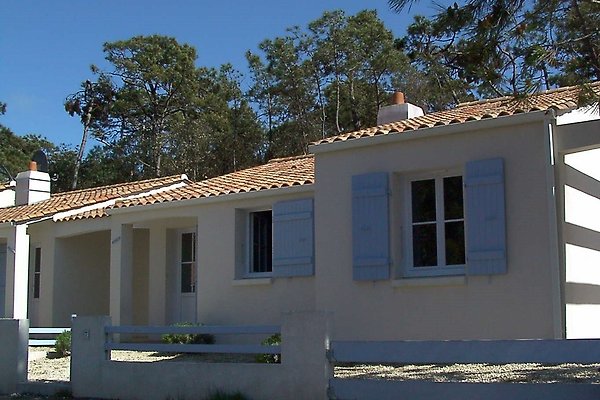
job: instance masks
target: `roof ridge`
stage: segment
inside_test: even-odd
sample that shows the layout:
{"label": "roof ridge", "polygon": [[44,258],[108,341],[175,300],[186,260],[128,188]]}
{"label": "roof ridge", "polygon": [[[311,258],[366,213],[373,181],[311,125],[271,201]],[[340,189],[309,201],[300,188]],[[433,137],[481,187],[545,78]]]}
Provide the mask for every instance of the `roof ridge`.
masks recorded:
{"label": "roof ridge", "polygon": [[309,158],[313,157],[313,154],[305,154],[303,155],[296,156],[292,156],[277,158],[271,159],[267,161],[267,164],[272,163],[283,162],[290,161],[298,159],[302,159]]}
{"label": "roof ridge", "polygon": [[55,193],[52,194],[52,197],[56,197],[76,194],[96,191],[114,188],[122,187],[131,184],[142,184],[164,180],[179,178],[179,179],[184,180],[191,181],[186,174],[177,174],[163,177],[159,177],[142,180],[131,181],[101,186],[91,187],[93,188],[79,189],[70,191]]}
{"label": "roof ridge", "polygon": [[[471,101],[469,102],[459,103],[456,108],[481,104],[504,101],[507,100],[514,100],[516,101],[521,100],[516,96],[507,95],[499,97]],[[539,91],[526,95],[526,98],[535,97],[543,95],[573,90],[580,89],[580,85],[572,85],[570,86],[558,87],[541,91]],[[600,85],[600,81],[588,83],[591,87]]]}
{"label": "roof ridge", "polygon": [[[382,135],[393,134],[453,124],[457,124],[484,119],[496,118],[524,113],[554,109],[561,113],[565,113],[578,107],[578,99],[582,93],[582,85],[573,85],[548,90],[535,93],[521,99],[508,96],[490,99],[486,99],[460,104],[453,108],[433,112],[424,115],[365,128],[355,131],[339,134],[310,143],[316,145],[338,142]],[[600,81],[582,84],[588,90],[600,95]]]}

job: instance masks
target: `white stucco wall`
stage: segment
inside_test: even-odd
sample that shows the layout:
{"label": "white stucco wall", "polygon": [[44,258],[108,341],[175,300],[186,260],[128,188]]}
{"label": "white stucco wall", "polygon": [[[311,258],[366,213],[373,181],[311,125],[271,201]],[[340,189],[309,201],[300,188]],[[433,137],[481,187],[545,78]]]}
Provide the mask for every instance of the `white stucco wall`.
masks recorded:
{"label": "white stucco wall", "polygon": [[13,189],[3,189],[5,190],[0,190],[0,208],[12,206],[14,206],[15,202],[15,190]]}
{"label": "white stucco wall", "polygon": [[[318,152],[316,160],[315,217],[317,249],[316,309],[334,312],[334,335],[336,339],[362,340],[413,339],[551,338],[557,336],[556,325],[560,319],[556,305],[557,277],[553,277],[552,258],[556,256],[556,248],[552,248],[549,194],[552,186],[548,173],[547,136],[541,118],[536,122],[515,126],[490,128],[490,122],[474,123],[468,127],[482,126],[482,130],[471,130],[461,133],[457,127],[443,128],[436,131],[455,129],[453,134],[428,137],[435,129],[397,135],[413,136],[415,140],[390,140],[374,138],[382,144],[332,152]],[[401,279],[398,272],[404,264],[401,234],[403,200],[400,180],[407,174],[458,168],[462,169],[467,161],[498,157],[504,158],[507,235],[508,273],[504,275],[456,278]],[[396,277],[386,281],[358,282],[352,279],[351,177],[357,174],[385,171],[391,174],[391,227],[392,275]],[[370,139],[361,139],[365,145]]]}
{"label": "white stucco wall", "polygon": [[266,324],[279,323],[281,312],[315,310],[315,277],[307,277],[254,279],[244,279],[243,275],[246,267],[246,236],[247,228],[244,217],[247,210],[269,209],[277,201],[312,197],[312,193],[305,193],[300,195],[283,197],[267,197],[266,198],[216,204],[198,209],[198,258],[199,278],[198,287],[198,311],[199,321],[208,324]]}
{"label": "white stucco wall", "polygon": [[311,188],[294,188],[231,196],[226,199],[210,199],[187,205],[149,207],[141,211],[124,210],[113,215],[113,223],[130,223],[139,228],[147,228],[149,232],[150,248],[149,304],[150,312],[149,318],[154,324],[173,323],[176,317],[178,288],[176,276],[177,244],[177,231],[197,227],[197,321],[206,324],[279,324],[281,312],[315,310],[314,277],[292,278],[242,279],[241,272],[244,268],[245,237],[247,228],[239,216],[248,210],[269,209],[275,202],[301,198],[309,198],[313,196]]}
{"label": "white stucco wall", "polygon": [[53,319],[52,323],[56,326],[69,326],[71,314],[84,315],[109,315],[109,291],[110,231],[101,231],[56,240],[53,277],[54,286],[53,307]]}
{"label": "white stucco wall", "polygon": [[5,315],[6,279],[6,256],[7,258],[6,251],[7,253],[6,243],[5,239],[0,238],[0,318],[3,318]]}

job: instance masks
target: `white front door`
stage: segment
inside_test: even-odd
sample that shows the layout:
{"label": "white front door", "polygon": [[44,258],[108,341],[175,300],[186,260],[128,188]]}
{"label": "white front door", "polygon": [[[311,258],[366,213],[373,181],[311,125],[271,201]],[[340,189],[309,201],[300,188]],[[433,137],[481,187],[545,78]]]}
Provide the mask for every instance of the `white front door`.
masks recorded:
{"label": "white front door", "polygon": [[6,244],[0,244],[0,318],[5,317],[5,298],[6,276]]}
{"label": "white front door", "polygon": [[196,322],[196,291],[197,277],[196,254],[196,235],[195,231],[183,231],[178,235],[179,239],[178,251],[179,257],[177,268],[178,272],[179,322]]}

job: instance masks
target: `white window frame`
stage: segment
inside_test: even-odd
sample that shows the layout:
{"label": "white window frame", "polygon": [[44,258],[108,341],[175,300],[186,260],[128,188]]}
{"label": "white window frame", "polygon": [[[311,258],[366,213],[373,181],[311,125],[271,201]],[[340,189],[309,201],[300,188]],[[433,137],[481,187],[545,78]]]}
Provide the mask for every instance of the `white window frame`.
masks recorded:
{"label": "white window frame", "polygon": [[[464,169],[450,169],[441,171],[415,174],[406,177],[404,185],[404,205],[404,221],[406,221],[403,231],[404,235],[403,246],[405,250],[404,277],[426,277],[445,276],[462,275],[466,274],[466,232],[465,235],[465,264],[445,266],[446,257],[445,252],[445,242],[444,227],[446,222],[451,222],[455,220],[445,221],[444,216],[443,189],[443,179],[450,177],[461,176],[463,180],[463,218],[455,221],[463,221],[465,231],[466,229],[465,208]],[[429,267],[415,267],[413,264],[413,232],[412,209],[412,182],[435,179],[436,213],[436,233],[437,255],[438,265]]]}
{"label": "white window frame", "polygon": [[246,250],[245,278],[265,278],[273,276],[272,265],[272,259],[273,255],[272,252],[273,246],[272,242],[273,234],[273,225],[271,221],[271,271],[265,272],[253,272],[253,265],[254,248],[253,243],[253,229],[254,229],[252,216],[254,213],[265,212],[267,211],[272,213],[272,207],[264,207],[262,208],[253,209],[247,211],[246,216]]}
{"label": "white window frame", "polygon": [[[178,272],[178,288],[177,292],[181,295],[195,295],[197,291],[198,279],[198,275],[197,250],[197,230],[194,228],[190,228],[188,229],[182,229],[177,231],[177,250]],[[193,291],[189,292],[182,292],[182,279],[183,281],[182,267],[184,263],[182,259],[182,254],[183,234],[189,234],[193,234],[194,241],[193,262],[184,262],[187,263],[193,263],[193,270],[192,279],[196,281],[192,283]]]}
{"label": "white window frame", "polygon": [[[38,301],[41,296],[41,288],[42,284],[41,280],[42,258],[42,250],[41,246],[34,246],[32,249],[32,259],[33,263],[32,268],[32,287],[31,296],[34,301]],[[37,284],[37,294],[36,291],[36,282]]]}

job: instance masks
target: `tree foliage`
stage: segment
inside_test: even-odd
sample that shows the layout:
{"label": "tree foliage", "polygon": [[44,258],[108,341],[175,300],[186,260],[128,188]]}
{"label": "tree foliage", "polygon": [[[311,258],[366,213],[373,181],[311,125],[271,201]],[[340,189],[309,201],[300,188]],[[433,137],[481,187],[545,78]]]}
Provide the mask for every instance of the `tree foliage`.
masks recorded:
{"label": "tree foliage", "polygon": [[46,153],[49,163],[49,174],[53,180],[52,186],[54,192],[58,192],[65,191],[70,189],[71,178],[76,156],[76,152],[66,144],[56,145],[45,138],[41,136],[31,134],[23,136],[16,135],[8,128],[0,125],[0,166],[6,168],[6,172],[2,167],[0,174],[4,175],[7,171],[9,176],[2,176],[2,181],[7,181],[15,178],[18,173],[28,169],[29,162],[34,152],[38,150],[42,150]]}
{"label": "tree foliage", "polygon": [[[432,18],[416,17],[404,41],[405,47],[414,64],[422,71],[426,71],[450,91],[454,92],[457,88],[451,84],[462,81],[478,96],[524,95],[541,89],[600,80],[600,3],[594,0],[467,0],[462,6],[456,3],[442,10]],[[411,4],[413,0],[389,0],[390,7],[399,11]]]}
{"label": "tree foliage", "polygon": [[418,71],[411,66],[408,59],[398,46],[391,32],[377,16],[376,11],[363,11],[349,17],[342,11],[325,12],[322,17],[312,22],[304,29],[297,27],[290,28],[285,36],[265,40],[259,46],[259,52],[246,52],[253,83],[248,94],[259,111],[259,115],[267,133],[265,146],[267,157],[297,154],[307,151],[308,144],[318,139],[375,124],[378,108],[387,101],[389,93],[394,90],[405,90],[412,101],[424,101],[411,88]]}
{"label": "tree foliage", "polygon": [[262,132],[255,115],[242,94],[238,75],[229,64],[218,69],[195,66],[196,50],[169,37],[156,35],[136,37],[103,45],[111,69],[104,71],[92,66],[92,71],[97,77],[96,84],[85,83],[87,89],[67,97],[65,108],[72,115],[81,115],[83,126],[90,128],[94,137],[104,145],[104,149],[94,151],[92,155],[101,159],[117,157],[114,161],[122,167],[116,177],[131,180],[187,172],[193,180],[209,177],[253,165],[259,160]]}

